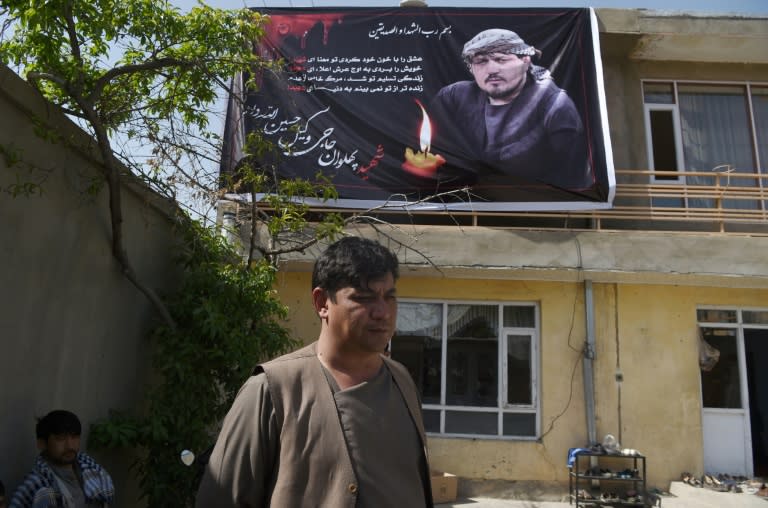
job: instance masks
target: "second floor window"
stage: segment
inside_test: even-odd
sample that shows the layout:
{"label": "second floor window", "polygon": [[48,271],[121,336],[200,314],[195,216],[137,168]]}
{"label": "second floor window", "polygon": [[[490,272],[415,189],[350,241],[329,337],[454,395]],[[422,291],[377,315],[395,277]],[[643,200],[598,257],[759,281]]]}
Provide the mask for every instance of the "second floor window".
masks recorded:
{"label": "second floor window", "polygon": [[[768,84],[718,84],[683,82],[644,81],[643,88],[649,163],[656,174],[653,180],[658,183],[678,182],[693,185],[727,185],[735,187],[759,187],[768,181],[756,177],[768,174]],[[694,198],[683,204],[672,199],[658,205],[709,208],[716,206],[713,199]],[[763,205],[759,201],[748,199],[732,199],[720,205],[727,208],[755,209]],[[714,176],[690,173],[728,172],[755,175],[755,177],[737,177],[721,176],[718,182]]]}

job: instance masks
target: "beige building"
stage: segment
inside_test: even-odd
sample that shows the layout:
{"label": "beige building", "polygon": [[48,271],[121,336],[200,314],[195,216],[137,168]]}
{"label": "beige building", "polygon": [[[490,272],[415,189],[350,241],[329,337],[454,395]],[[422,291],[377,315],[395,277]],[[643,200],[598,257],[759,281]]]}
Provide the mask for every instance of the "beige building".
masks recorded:
{"label": "beige building", "polygon": [[[433,467],[468,479],[505,480],[563,487],[568,483],[567,455],[570,448],[587,446],[610,434],[647,457],[648,486],[666,488],[684,472],[768,475],[768,381],[761,367],[768,362],[768,23],[768,19],[597,8],[604,83],[617,186],[612,210],[458,215],[450,220],[438,215],[388,218],[404,223],[392,234],[432,260],[398,247],[402,263],[398,332],[392,342],[393,357],[408,365],[421,391]],[[312,317],[310,295],[311,253],[283,263],[278,290],[292,311],[290,326],[297,336],[311,342],[320,326]]]}

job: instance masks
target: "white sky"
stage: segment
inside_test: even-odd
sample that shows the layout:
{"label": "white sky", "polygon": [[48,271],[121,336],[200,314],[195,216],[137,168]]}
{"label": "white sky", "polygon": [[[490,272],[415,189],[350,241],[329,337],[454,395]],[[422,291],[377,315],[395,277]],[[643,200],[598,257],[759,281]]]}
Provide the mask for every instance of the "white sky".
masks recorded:
{"label": "white sky", "polygon": [[[518,0],[427,0],[429,7],[596,7],[641,8],[670,11],[684,11],[694,13],[732,14],[768,16],[768,0],[601,0],[526,0],[522,2]],[[399,7],[399,0],[207,0],[207,4],[214,7],[232,9],[249,7]],[[196,0],[171,0],[184,11],[196,4]]]}

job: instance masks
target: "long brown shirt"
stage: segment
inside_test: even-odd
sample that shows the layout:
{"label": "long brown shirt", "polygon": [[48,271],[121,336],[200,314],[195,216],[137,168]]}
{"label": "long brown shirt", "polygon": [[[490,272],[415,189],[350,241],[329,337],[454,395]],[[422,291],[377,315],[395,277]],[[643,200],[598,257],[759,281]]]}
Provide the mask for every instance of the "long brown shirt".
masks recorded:
{"label": "long brown shirt", "polygon": [[[352,508],[357,506],[360,484],[352,463],[334,396],[316,356],[316,343],[262,365],[256,370],[263,373],[250,378],[241,389],[225,420],[202,481],[197,498],[197,508],[313,507]],[[421,467],[412,473],[422,479],[423,506],[432,506],[425,445],[426,441],[417,392],[408,372],[402,365],[385,358],[385,365],[391,374],[393,383],[402,395],[411,423],[417,431]],[[380,415],[384,420],[391,415]]]}

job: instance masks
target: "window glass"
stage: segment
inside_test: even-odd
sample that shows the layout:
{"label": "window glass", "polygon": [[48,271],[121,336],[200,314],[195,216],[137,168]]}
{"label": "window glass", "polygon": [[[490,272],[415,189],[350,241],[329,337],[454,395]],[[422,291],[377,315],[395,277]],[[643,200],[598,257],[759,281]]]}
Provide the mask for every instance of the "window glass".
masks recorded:
{"label": "window glass", "polygon": [[439,433],[440,431],[440,410],[435,410],[423,409],[423,419],[426,432]]}
{"label": "window glass", "polygon": [[673,104],[674,100],[673,87],[671,83],[660,83],[646,82],[643,84],[644,98],[644,103],[667,104]]}
{"label": "window glass", "polygon": [[498,403],[498,306],[480,305],[448,305],[448,335],[446,375],[446,403],[450,405],[465,406],[496,407]]}
{"label": "window glass", "polygon": [[485,413],[457,411],[446,411],[445,433],[462,434],[498,435],[498,417],[497,413]]}
{"label": "window glass", "polygon": [[402,303],[398,304],[398,314],[396,335],[392,342],[392,357],[407,368],[419,390],[424,403],[440,403],[442,351],[442,304],[414,303]]}
{"label": "window glass", "polygon": [[743,321],[747,324],[764,324],[768,325],[768,311],[742,311]]}
{"label": "window glass", "polygon": [[531,364],[532,356],[530,336],[509,334],[506,338],[507,342],[507,401],[509,404],[522,405],[528,405],[532,404],[532,375]]}
{"label": "window glass", "polygon": [[[680,84],[678,88],[678,93],[684,157],[687,172],[723,172],[728,170],[744,173],[756,173],[756,167],[753,157],[752,140],[748,106],[745,86],[728,86]],[[757,185],[757,180],[752,178],[722,177],[718,180],[707,175],[688,175],[688,183],[698,185],[721,185],[753,187]],[[727,199],[721,205],[726,208],[750,209],[759,206],[756,200]],[[690,199],[689,206],[695,208],[712,208],[716,206],[715,199]]]}
{"label": "window glass", "polygon": [[536,420],[536,415],[528,413],[506,413],[503,417],[503,427],[505,436],[523,436],[528,437],[535,436]]}
{"label": "window glass", "polygon": [[708,309],[697,309],[697,321],[705,323],[736,323],[738,319],[737,312],[734,310]]}
{"label": "window glass", "polygon": [[[680,173],[679,179],[672,173],[668,175],[655,175],[654,182],[676,181],[691,186],[716,186],[730,189],[768,187],[768,108],[768,85],[698,83],[642,82],[644,103],[654,109],[647,118],[649,152],[654,170],[675,171]],[[731,192],[727,198],[693,197],[694,192],[682,197],[654,197],[651,205],[663,207],[714,208],[752,210],[760,210],[766,206],[765,200],[757,199],[748,193]],[[678,114],[679,125],[669,121],[675,118],[674,113],[661,110],[672,106]],[[674,150],[681,150],[680,158]]]}
{"label": "window glass", "polygon": [[535,306],[504,306],[503,311],[503,326],[506,327],[531,328],[535,327]]}
{"label": "window glass", "polygon": [[519,437],[535,437],[538,431],[537,359],[537,304],[532,304],[403,302],[398,303],[398,316],[396,333],[391,342],[391,354],[394,359],[404,364],[415,381],[422,398],[425,427],[428,432],[474,436]]}
{"label": "window glass", "polygon": [[718,361],[710,371],[701,371],[703,406],[709,408],[725,408],[734,409],[742,407],[741,400],[736,338],[738,332],[734,329],[712,328],[702,328],[703,339],[720,353]]}

